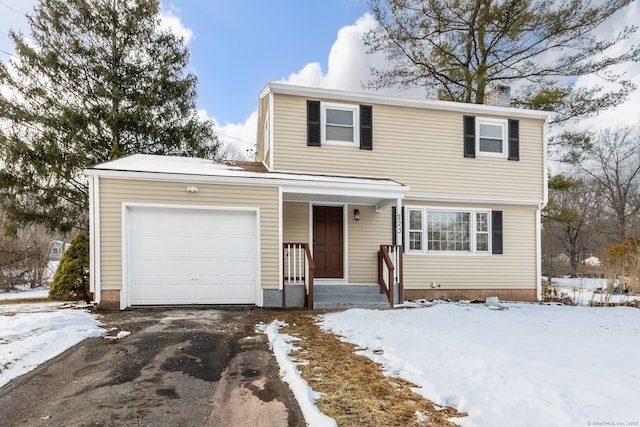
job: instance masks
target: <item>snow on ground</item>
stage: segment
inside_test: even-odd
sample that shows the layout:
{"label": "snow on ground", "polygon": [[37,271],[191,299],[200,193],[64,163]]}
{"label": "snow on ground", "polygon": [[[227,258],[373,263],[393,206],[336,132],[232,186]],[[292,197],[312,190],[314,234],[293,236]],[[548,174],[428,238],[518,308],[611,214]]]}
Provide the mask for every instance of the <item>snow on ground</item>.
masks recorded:
{"label": "snow on ground", "polygon": [[28,289],[16,292],[0,292],[0,301],[4,300],[27,299],[44,299],[48,298],[49,289],[37,288],[35,289]]}
{"label": "snow on ground", "polygon": [[626,307],[595,308],[517,303],[490,308],[482,304],[437,303],[430,307],[378,311],[361,309],[325,314],[320,322],[323,329],[343,336],[345,340],[365,349],[364,354],[382,364],[389,375],[399,376],[418,385],[417,392],[438,404],[453,406],[468,414],[468,418],[451,420],[464,426],[550,426],[637,425],[640,420],[637,399],[640,392],[640,310]]}
{"label": "snow on ground", "polygon": [[46,286],[33,289],[27,284],[23,285],[19,285],[15,291],[11,292],[0,291],[0,301],[18,299],[39,299],[48,298],[49,287],[48,287],[57,269],[60,261],[56,260],[48,262],[47,266],[44,271],[44,282]]}
{"label": "snow on ground", "polygon": [[552,278],[552,284],[557,285],[559,292],[567,295],[576,305],[589,305],[590,302],[603,303],[612,303],[619,304],[640,299],[640,297],[633,295],[615,294],[599,291],[607,289],[608,283],[608,279],[586,278],[570,278],[565,277],[561,278]]}
{"label": "snow on ground", "polygon": [[62,309],[63,303],[40,303],[38,304],[18,304],[0,305],[0,387],[17,377],[26,373],[48,360],[58,355],[87,338],[101,336],[104,332],[99,322],[86,310]]}
{"label": "snow on ground", "polygon": [[308,385],[308,384],[301,376],[295,364],[291,359],[289,353],[295,348],[290,342],[298,339],[287,334],[280,334],[278,330],[285,323],[275,320],[271,323],[259,329],[267,335],[270,344],[280,368],[280,375],[283,381],[287,383],[292,391],[303,413],[307,425],[314,427],[337,427],[335,420],[325,415],[319,411],[315,404],[315,400],[318,396]]}

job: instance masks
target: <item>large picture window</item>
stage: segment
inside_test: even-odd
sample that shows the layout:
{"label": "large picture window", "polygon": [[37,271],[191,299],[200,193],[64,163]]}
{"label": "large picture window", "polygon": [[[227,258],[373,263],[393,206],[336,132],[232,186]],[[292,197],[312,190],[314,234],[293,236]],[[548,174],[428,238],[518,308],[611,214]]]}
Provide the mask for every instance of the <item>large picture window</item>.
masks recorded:
{"label": "large picture window", "polygon": [[409,216],[408,238],[409,244],[409,253],[452,253],[485,254],[490,253],[490,244],[491,216],[489,210],[452,210],[432,208],[408,208]]}
{"label": "large picture window", "polygon": [[428,251],[470,251],[470,234],[471,228],[469,212],[428,211],[426,211],[427,217]]}

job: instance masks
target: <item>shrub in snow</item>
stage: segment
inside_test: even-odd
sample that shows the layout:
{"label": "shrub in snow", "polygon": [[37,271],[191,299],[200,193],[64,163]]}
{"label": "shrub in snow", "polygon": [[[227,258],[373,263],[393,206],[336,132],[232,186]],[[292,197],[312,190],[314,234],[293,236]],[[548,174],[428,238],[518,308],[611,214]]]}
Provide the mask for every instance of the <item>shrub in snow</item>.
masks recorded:
{"label": "shrub in snow", "polygon": [[88,304],[91,300],[91,296],[89,290],[89,239],[86,234],[80,233],[71,240],[69,248],[64,253],[51,283],[49,293],[49,298],[57,300],[85,300]]}

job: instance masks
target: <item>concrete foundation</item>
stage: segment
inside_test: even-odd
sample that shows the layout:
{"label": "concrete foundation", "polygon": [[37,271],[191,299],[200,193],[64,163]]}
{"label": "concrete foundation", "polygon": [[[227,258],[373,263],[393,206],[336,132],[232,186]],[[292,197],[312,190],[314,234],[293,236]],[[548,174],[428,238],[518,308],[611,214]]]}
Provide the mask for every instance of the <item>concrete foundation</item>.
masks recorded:
{"label": "concrete foundation", "polygon": [[113,310],[120,310],[120,290],[102,290],[101,293],[100,304],[96,307],[100,310],[110,311]]}
{"label": "concrete foundation", "polygon": [[[285,285],[285,294],[284,308],[303,308],[305,304],[305,297],[306,291],[304,285]],[[266,308],[283,308],[283,298],[282,291],[277,289],[263,289],[263,306]]]}
{"label": "concrete foundation", "polygon": [[495,296],[504,301],[517,301],[538,302],[537,294],[535,289],[439,289],[405,289],[404,294],[405,300],[425,299],[430,300],[438,299],[451,300],[484,300],[488,297]]}
{"label": "concrete foundation", "polygon": [[268,308],[281,308],[283,300],[282,299],[282,291],[278,289],[263,289],[263,307]]}
{"label": "concrete foundation", "polygon": [[306,289],[304,285],[285,285],[285,308],[303,308],[305,304]]}

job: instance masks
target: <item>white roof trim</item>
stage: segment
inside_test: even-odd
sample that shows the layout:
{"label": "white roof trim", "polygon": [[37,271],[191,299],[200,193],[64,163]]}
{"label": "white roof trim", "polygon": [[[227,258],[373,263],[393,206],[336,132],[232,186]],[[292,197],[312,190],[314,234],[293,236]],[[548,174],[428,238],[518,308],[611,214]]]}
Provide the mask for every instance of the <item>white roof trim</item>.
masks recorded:
{"label": "white roof trim", "polygon": [[323,98],[342,101],[399,106],[406,107],[453,111],[471,114],[483,114],[543,120],[547,120],[553,113],[544,111],[523,109],[511,107],[503,107],[466,103],[432,100],[384,95],[368,92],[359,92],[320,88],[314,88],[274,82],[269,84],[260,92],[260,99],[271,93],[316,98]]}

